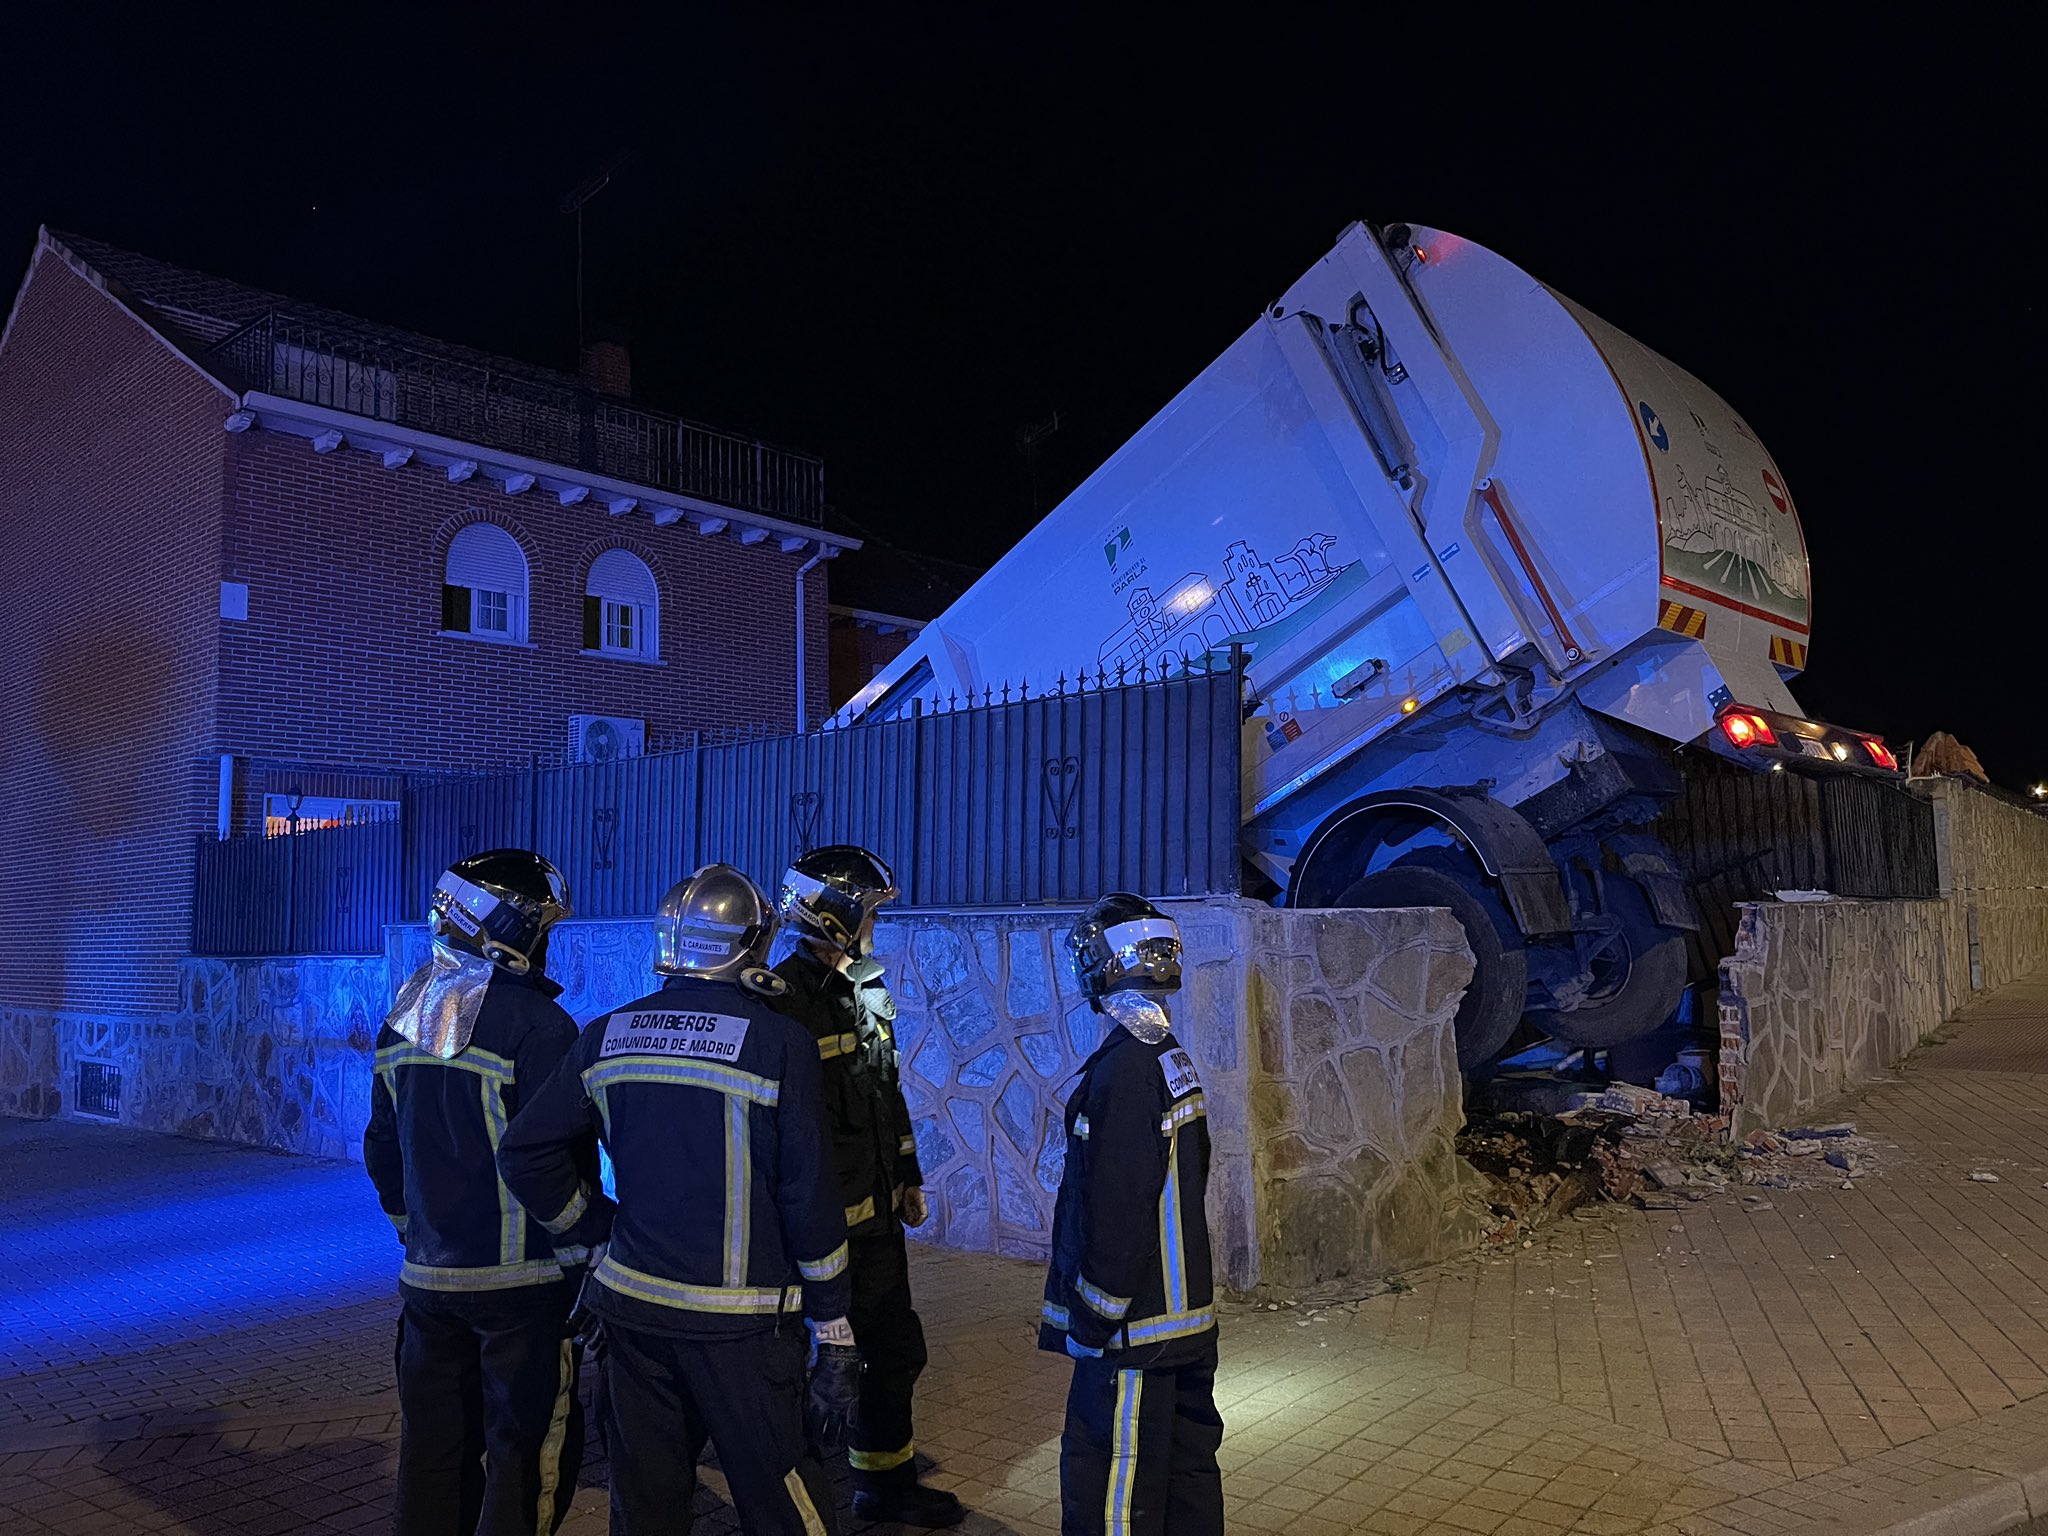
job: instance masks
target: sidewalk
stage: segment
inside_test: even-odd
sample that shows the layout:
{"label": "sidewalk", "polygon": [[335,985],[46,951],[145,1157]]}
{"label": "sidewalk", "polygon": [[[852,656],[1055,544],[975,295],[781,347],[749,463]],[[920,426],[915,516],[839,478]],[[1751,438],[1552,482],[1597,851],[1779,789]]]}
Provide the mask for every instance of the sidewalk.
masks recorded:
{"label": "sidewalk", "polygon": [[[1608,1206],[1545,1231],[1512,1257],[1468,1259],[1408,1277],[1412,1289],[1325,1312],[1228,1310],[1220,1385],[1230,1529],[1302,1536],[1604,1533],[1684,1536],[2012,1530],[2048,1506],[2048,974],[2011,987],[1846,1112],[1883,1148],[1879,1172],[1848,1189],[1772,1190],[1769,1209],[1749,1215],[1731,1195],[1664,1212]],[[376,1532],[386,1528],[396,1420],[389,1384],[396,1251],[359,1168],[87,1127],[0,1121],[0,1296],[0,1511],[10,1532]],[[921,1396],[921,1444],[977,1513],[969,1532],[1057,1530],[1056,1447],[1066,1371],[1032,1346],[1039,1270],[992,1258],[919,1251],[915,1265],[934,1359]],[[586,1486],[565,1529],[580,1536],[604,1530],[604,1490]],[[699,1530],[733,1529],[713,1472]]]}

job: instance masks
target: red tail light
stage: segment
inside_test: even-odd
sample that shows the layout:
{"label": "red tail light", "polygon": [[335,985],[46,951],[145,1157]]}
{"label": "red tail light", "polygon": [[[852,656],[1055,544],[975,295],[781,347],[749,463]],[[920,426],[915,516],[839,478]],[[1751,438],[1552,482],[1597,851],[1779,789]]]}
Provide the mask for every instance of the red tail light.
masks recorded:
{"label": "red tail light", "polygon": [[1748,712],[1732,712],[1722,717],[1720,727],[1727,740],[1738,749],[1748,749],[1756,746],[1773,747],[1777,745],[1775,733],[1769,723],[1759,714]]}
{"label": "red tail light", "polygon": [[1868,754],[1876,765],[1888,771],[1897,771],[1899,766],[1896,756],[1879,738],[1865,737],[1862,742]]}

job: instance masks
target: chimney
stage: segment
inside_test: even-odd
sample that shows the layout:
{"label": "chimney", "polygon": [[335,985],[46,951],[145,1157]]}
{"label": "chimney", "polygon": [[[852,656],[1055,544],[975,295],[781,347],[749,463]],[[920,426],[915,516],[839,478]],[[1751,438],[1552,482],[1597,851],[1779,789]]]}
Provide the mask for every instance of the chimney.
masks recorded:
{"label": "chimney", "polygon": [[599,392],[624,398],[630,396],[631,376],[630,355],[624,333],[599,327],[581,349],[580,370],[583,381]]}

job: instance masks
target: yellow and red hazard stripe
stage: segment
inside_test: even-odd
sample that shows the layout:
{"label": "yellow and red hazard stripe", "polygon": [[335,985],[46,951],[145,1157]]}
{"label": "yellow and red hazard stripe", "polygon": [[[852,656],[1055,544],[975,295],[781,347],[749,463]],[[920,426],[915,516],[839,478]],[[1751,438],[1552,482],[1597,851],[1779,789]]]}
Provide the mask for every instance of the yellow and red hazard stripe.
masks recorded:
{"label": "yellow and red hazard stripe", "polygon": [[1782,635],[1772,635],[1770,642],[1770,657],[1773,664],[1795,670],[1802,670],[1806,667],[1807,646],[1803,643]]}
{"label": "yellow and red hazard stripe", "polygon": [[1703,638],[1706,631],[1707,615],[1705,611],[1670,600],[1660,602],[1659,626],[1689,638]]}

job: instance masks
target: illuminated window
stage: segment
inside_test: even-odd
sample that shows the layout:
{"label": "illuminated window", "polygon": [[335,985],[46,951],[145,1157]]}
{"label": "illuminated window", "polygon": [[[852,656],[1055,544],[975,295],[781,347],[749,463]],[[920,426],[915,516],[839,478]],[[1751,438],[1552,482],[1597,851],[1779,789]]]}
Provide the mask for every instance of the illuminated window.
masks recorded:
{"label": "illuminated window", "polygon": [[601,553],[590,567],[584,601],[583,627],[585,652],[647,660],[658,658],[658,593],[654,577],[645,562],[626,550],[614,549]]}
{"label": "illuminated window", "polygon": [[295,804],[292,795],[272,792],[264,795],[264,828],[266,837],[396,819],[399,812],[398,802],[390,801],[301,796]]}
{"label": "illuminated window", "polygon": [[443,589],[442,631],[510,643],[525,642],[528,575],[525,555],[516,538],[497,524],[478,522],[462,528],[449,545]]}

